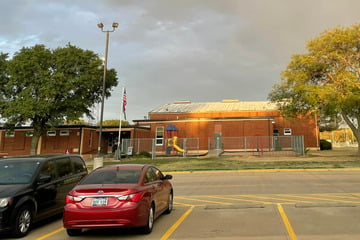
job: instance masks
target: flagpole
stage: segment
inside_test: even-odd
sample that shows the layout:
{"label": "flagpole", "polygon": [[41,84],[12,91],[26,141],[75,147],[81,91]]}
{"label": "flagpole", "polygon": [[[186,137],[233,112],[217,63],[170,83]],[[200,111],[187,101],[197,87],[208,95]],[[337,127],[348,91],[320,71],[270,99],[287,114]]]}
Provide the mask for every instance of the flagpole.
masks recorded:
{"label": "flagpole", "polygon": [[121,136],[122,120],[122,116],[124,109],[124,93],[125,89],[123,86],[121,96],[122,96],[120,112],[119,120],[120,118],[119,127],[118,138],[117,149],[115,155],[115,159],[117,160],[121,159],[121,150],[120,146],[121,140]]}

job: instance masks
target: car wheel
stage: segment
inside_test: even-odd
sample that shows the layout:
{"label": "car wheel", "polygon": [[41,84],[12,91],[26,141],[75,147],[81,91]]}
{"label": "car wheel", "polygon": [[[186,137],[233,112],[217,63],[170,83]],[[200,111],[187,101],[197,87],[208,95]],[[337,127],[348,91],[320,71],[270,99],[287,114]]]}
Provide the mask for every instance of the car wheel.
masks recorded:
{"label": "car wheel", "polygon": [[173,208],[173,194],[171,191],[168,198],[168,206],[164,213],[166,214],[170,214]]}
{"label": "car wheel", "polygon": [[31,224],[32,224],[32,219],[33,215],[32,210],[28,205],[25,205],[20,208],[19,209],[16,216],[15,217],[12,230],[12,235],[16,237],[24,237],[29,232]]}
{"label": "car wheel", "polygon": [[149,210],[147,225],[144,227],[143,228],[143,232],[144,234],[148,234],[152,232],[154,221],[154,207],[152,204]]}
{"label": "car wheel", "polygon": [[82,230],[83,229],[66,229],[67,234],[70,236],[77,236],[81,234]]}

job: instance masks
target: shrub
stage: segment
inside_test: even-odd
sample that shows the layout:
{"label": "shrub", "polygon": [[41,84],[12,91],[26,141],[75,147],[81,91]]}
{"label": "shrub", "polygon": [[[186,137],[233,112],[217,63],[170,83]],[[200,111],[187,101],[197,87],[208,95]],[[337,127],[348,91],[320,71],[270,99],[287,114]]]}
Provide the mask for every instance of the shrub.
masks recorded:
{"label": "shrub", "polygon": [[146,151],[142,151],[136,156],[140,157],[151,158],[152,155],[150,155],[152,154]]}
{"label": "shrub", "polygon": [[322,139],[320,141],[320,150],[331,150],[332,148],[332,143],[326,140]]}

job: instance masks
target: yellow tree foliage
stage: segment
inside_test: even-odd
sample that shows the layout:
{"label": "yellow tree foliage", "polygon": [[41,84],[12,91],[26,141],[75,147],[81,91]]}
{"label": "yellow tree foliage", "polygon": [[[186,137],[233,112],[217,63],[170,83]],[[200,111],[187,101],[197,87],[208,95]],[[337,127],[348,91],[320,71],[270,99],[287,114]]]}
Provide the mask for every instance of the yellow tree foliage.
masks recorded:
{"label": "yellow tree foliage", "polygon": [[[281,83],[275,85],[269,95],[270,100],[279,104],[280,109],[289,115],[295,116],[301,114],[305,114],[311,111],[316,110],[320,115],[329,117],[341,115],[344,120],[350,128],[357,141],[360,142],[360,129],[358,123],[360,123],[360,24],[356,24],[347,28],[341,27],[323,32],[320,36],[309,41],[306,46],[307,53],[293,55],[290,62],[287,67],[283,72],[281,78]],[[358,144],[358,151],[360,155],[360,147]]]}

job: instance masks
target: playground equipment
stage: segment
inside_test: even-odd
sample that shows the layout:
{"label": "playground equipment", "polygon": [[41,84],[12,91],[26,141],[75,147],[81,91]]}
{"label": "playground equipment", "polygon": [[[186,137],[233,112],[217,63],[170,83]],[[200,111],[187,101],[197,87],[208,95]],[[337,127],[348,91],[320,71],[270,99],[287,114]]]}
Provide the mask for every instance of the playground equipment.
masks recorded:
{"label": "playground equipment", "polygon": [[[184,151],[184,149],[180,148],[177,144],[177,138],[179,137],[175,136],[172,138],[172,147],[177,151],[183,153]],[[171,142],[170,140],[169,142]]]}
{"label": "playground equipment", "polygon": [[178,130],[175,125],[170,124],[166,129],[166,134],[168,139],[166,151],[166,154],[169,155],[171,154],[171,152],[173,149],[178,152],[184,153],[184,149],[178,146],[177,143],[177,136]]}

